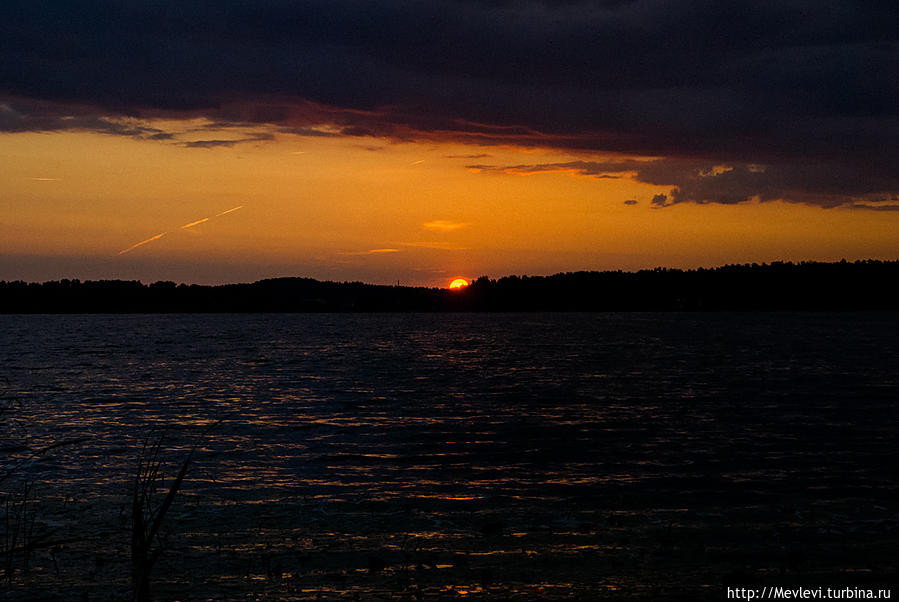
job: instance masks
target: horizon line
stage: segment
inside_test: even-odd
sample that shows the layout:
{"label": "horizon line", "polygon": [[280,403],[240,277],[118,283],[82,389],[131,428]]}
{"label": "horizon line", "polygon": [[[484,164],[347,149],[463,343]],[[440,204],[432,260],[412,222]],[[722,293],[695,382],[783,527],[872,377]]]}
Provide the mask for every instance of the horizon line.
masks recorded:
{"label": "horizon line", "polygon": [[[759,268],[777,266],[830,265],[884,264],[899,263],[899,259],[878,259],[870,258],[850,260],[844,259],[830,261],[808,260],[777,260],[765,262],[753,262],[731,263],[687,268],[660,266],[636,269],[610,269],[594,270],[586,269],[562,271],[544,274],[523,274],[511,273],[496,277],[483,274],[469,279],[470,285],[484,278],[490,281],[497,281],[507,278],[546,278],[574,274],[636,274],[661,271],[665,272],[684,273],[713,271],[729,268]],[[343,280],[321,279],[310,276],[295,275],[291,276],[273,276],[250,281],[227,282],[215,284],[205,284],[194,282],[178,282],[171,280],[160,280],[146,281],[138,279],[109,278],[83,279],[76,277],[55,279],[40,281],[28,281],[21,279],[0,279],[0,284],[22,283],[29,285],[59,284],[64,282],[84,284],[89,283],[137,283],[143,286],[158,284],[173,284],[177,286],[215,287],[251,285],[269,281],[284,280],[310,280],[322,283],[347,284],[359,284],[370,286],[396,288],[449,289],[448,284],[444,286],[414,285],[401,285],[398,279],[396,284],[382,284],[357,280]]]}

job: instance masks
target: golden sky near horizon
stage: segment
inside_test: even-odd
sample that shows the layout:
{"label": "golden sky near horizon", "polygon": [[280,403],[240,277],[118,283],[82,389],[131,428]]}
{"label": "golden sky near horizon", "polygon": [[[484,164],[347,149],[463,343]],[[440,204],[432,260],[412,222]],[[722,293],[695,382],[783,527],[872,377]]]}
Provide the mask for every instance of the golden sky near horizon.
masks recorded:
{"label": "golden sky near horizon", "polygon": [[[713,266],[728,263],[875,258],[889,259],[899,257],[899,232],[895,212],[830,208],[783,202],[650,206],[654,195],[668,193],[671,187],[640,183],[626,174],[599,178],[563,170],[529,174],[476,169],[476,165],[536,165],[623,158],[559,150],[433,142],[398,142],[369,137],[276,135],[273,139],[193,148],[183,145],[191,130],[183,124],[180,143],[87,132],[0,133],[0,226],[5,234],[0,241],[0,280],[25,280],[118,278],[206,283],[248,281],[277,276],[304,276],[322,279],[445,286],[455,277],[549,274],[561,271]],[[226,139],[237,136],[234,131],[218,133]],[[216,138],[208,129],[203,138]]]}

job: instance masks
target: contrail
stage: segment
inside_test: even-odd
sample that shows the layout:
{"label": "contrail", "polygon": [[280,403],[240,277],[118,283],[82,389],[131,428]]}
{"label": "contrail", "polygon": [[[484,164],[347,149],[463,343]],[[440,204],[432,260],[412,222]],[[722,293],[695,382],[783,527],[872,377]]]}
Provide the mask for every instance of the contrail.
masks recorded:
{"label": "contrail", "polygon": [[185,225],[181,226],[181,229],[186,229],[208,221],[211,218],[208,217],[189,223]]}
{"label": "contrail", "polygon": [[219,217],[238,210],[243,208],[245,206],[241,205],[230,209],[217,214],[213,217]]}
{"label": "contrail", "polygon": [[[241,205],[227,210],[210,217],[206,217],[179,227],[182,229],[188,229],[203,223],[215,217],[219,217],[243,208],[245,206]],[[169,233],[167,231],[135,244],[117,253],[120,255],[127,253],[138,247],[158,239]]]}
{"label": "contrail", "polygon": [[118,255],[122,255],[129,252],[138,247],[158,239],[166,235],[169,232],[163,232],[143,241],[137,243],[119,252]]}

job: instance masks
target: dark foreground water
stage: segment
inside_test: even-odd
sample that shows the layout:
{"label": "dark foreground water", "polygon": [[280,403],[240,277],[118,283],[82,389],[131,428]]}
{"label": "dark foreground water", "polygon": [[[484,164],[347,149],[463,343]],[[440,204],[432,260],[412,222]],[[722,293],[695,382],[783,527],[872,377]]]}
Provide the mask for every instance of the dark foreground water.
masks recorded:
{"label": "dark foreground water", "polygon": [[[198,446],[187,478],[162,526],[162,556],[152,575],[159,599],[197,600],[416,599],[726,599],[726,586],[758,579],[810,586],[851,577],[896,578],[899,522],[899,314],[886,314],[240,315],[0,316],[1,461],[16,471],[1,483],[0,547],[16,528],[30,527],[34,550],[0,554],[0,599],[117,600],[130,596],[130,494],[140,447],[161,437],[169,479],[192,446]],[[22,442],[35,446],[81,438],[20,466]],[[22,522],[24,483],[32,483]]]}

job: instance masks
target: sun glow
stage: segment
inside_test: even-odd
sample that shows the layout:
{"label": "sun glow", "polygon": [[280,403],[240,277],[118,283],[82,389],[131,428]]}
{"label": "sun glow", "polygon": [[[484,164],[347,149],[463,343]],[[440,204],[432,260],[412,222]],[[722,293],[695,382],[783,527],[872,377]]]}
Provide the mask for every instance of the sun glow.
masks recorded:
{"label": "sun glow", "polygon": [[469,282],[465,279],[461,278],[456,278],[449,284],[449,288],[455,290],[459,290],[469,286]]}

